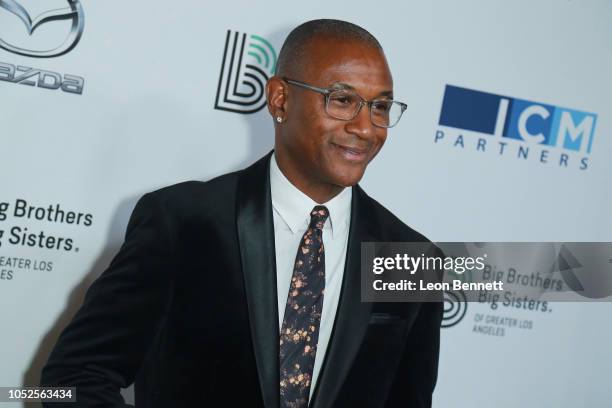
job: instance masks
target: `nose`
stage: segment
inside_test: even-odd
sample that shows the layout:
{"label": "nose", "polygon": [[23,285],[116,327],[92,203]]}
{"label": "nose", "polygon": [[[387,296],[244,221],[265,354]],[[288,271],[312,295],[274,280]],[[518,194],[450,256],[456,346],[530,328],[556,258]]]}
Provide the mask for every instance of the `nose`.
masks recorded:
{"label": "nose", "polygon": [[362,103],[360,109],[358,113],[352,120],[348,121],[345,127],[346,131],[359,137],[363,139],[368,139],[373,137],[375,133],[376,129],[372,123],[370,118],[370,114],[369,107],[366,103]]}

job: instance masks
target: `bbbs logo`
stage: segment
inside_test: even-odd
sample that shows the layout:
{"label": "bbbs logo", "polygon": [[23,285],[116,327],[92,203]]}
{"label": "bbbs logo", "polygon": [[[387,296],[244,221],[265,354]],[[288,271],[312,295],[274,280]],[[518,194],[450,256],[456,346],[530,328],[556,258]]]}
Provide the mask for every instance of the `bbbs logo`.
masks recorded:
{"label": "bbbs logo", "polygon": [[[84,12],[79,0],[62,0],[67,3],[67,7],[49,10],[44,12],[33,18],[23,6],[15,0],[0,0],[0,13],[5,13],[17,21],[21,20],[25,27],[23,34],[16,36],[29,45],[16,45],[15,39],[9,41],[6,25],[0,28],[0,48],[6,51],[23,56],[37,58],[49,58],[62,56],[73,50],[79,42],[82,36],[84,28]],[[36,86],[43,89],[56,90],[60,89],[65,92],[79,95],[83,93],[84,78],[73,75],[62,75],[56,72],[34,68],[27,66],[0,62],[0,81],[23,85]],[[26,32],[31,37],[39,27],[45,24],[62,20],[69,21],[71,26],[66,36],[54,48],[36,47],[36,44],[44,43],[49,39],[38,36],[34,39],[27,40],[23,38]]]}
{"label": "bbbs logo", "polygon": [[224,51],[215,104],[215,109],[245,114],[257,112],[266,105],[265,94],[265,85],[268,79],[275,71],[277,56],[275,49],[267,40],[259,36],[236,32],[227,31]]}
{"label": "bbbs logo", "polygon": [[[447,84],[445,91],[439,122],[441,126],[477,132],[491,136],[478,138],[474,147],[478,151],[494,151],[501,155],[514,155],[518,159],[526,159],[533,157],[542,163],[556,163],[560,166],[567,167],[575,163],[582,171],[588,168],[588,157],[592,150],[597,114],[570,109],[453,86]],[[465,148],[466,143],[463,134],[457,134],[452,141],[454,147]],[[445,131],[437,130],[434,142],[441,143],[447,140]]]}
{"label": "bbbs logo", "polygon": [[466,314],[468,305],[466,296],[463,290],[458,291],[444,291],[443,310],[443,316],[441,324],[441,328],[449,328],[456,325],[462,321]]}

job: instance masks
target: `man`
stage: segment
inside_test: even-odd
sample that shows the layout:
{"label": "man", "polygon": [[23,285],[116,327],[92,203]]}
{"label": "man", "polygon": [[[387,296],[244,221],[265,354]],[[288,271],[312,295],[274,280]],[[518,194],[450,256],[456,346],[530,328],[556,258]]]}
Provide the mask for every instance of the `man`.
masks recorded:
{"label": "man", "polygon": [[75,385],[80,406],[122,406],[119,389],[136,381],[136,407],[416,407],[430,406],[437,375],[441,303],[360,303],[360,243],[367,241],[426,241],[366,194],[357,184],[385,141],[388,127],[395,125],[406,105],[393,101],[392,79],[382,48],[373,36],[358,26],[337,20],[314,20],[297,27],[287,38],[279,56],[277,74],[267,82],[267,103],[275,124],[275,150],[248,168],[205,182],[187,182],[147,194],[139,200],[128,225],[125,242],[107,270],[91,287],[81,309],[61,336],[43,371],[43,385]]}

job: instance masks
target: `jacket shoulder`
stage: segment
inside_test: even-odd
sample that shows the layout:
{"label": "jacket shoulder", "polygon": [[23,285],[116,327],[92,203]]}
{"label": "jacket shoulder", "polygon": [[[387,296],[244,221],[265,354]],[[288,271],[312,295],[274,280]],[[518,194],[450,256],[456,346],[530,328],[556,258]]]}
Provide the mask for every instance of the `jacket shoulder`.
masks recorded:
{"label": "jacket shoulder", "polygon": [[376,223],[385,236],[385,239],[390,242],[431,242],[428,238],[405,223],[375,199],[371,197],[360,188],[358,188],[358,194],[361,194],[367,205],[370,220]]}
{"label": "jacket shoulder", "polygon": [[172,213],[185,215],[206,213],[207,209],[209,213],[211,213],[234,208],[233,204],[235,200],[237,183],[240,171],[236,171],[222,175],[206,181],[190,180],[163,187],[145,194],[141,199],[142,201],[146,197],[153,200],[162,208],[166,211]]}
{"label": "jacket shoulder", "polygon": [[161,199],[165,197],[173,197],[190,196],[194,194],[215,192],[222,193],[225,191],[229,191],[233,188],[235,188],[238,177],[241,171],[237,171],[218,176],[206,181],[194,180],[185,181],[166,186],[152,191],[148,194],[154,195],[158,198]]}

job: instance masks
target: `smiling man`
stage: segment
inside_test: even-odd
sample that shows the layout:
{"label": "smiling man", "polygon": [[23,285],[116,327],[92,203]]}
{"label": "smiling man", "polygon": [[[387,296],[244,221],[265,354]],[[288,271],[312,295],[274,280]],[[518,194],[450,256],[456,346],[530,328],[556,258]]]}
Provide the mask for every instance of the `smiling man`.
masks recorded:
{"label": "smiling man", "polygon": [[246,169],[205,182],[182,183],[150,193],[140,198],[128,225],[125,242],[105,273],[90,287],[83,306],[61,336],[43,371],[42,384],[76,386],[79,406],[123,406],[119,390],[136,381],[136,407],[219,406],[301,408],[362,407],[429,407],[437,378],[441,303],[360,303],[360,242],[427,241],[371,198],[357,185],[367,166],[384,145],[388,129],[398,122],[406,106],[394,100],[392,77],[380,44],[371,34],[356,25],[338,20],[313,20],[292,30],[279,55],[277,74],[267,84],[268,109],[275,123],[275,150]]}
{"label": "smiling man", "polygon": [[[353,186],[361,179],[368,164],[382,148],[387,136],[387,127],[394,125],[406,106],[392,100],[392,77],[382,50],[375,39],[363,31],[340,40],[322,29],[324,23],[320,21],[305,24],[294,31],[287,40],[279,58],[278,74],[268,81],[269,110],[276,119],[275,157],[284,174],[295,187],[316,201],[322,203],[337,195],[346,187]],[[343,24],[337,23],[339,30]]]}

